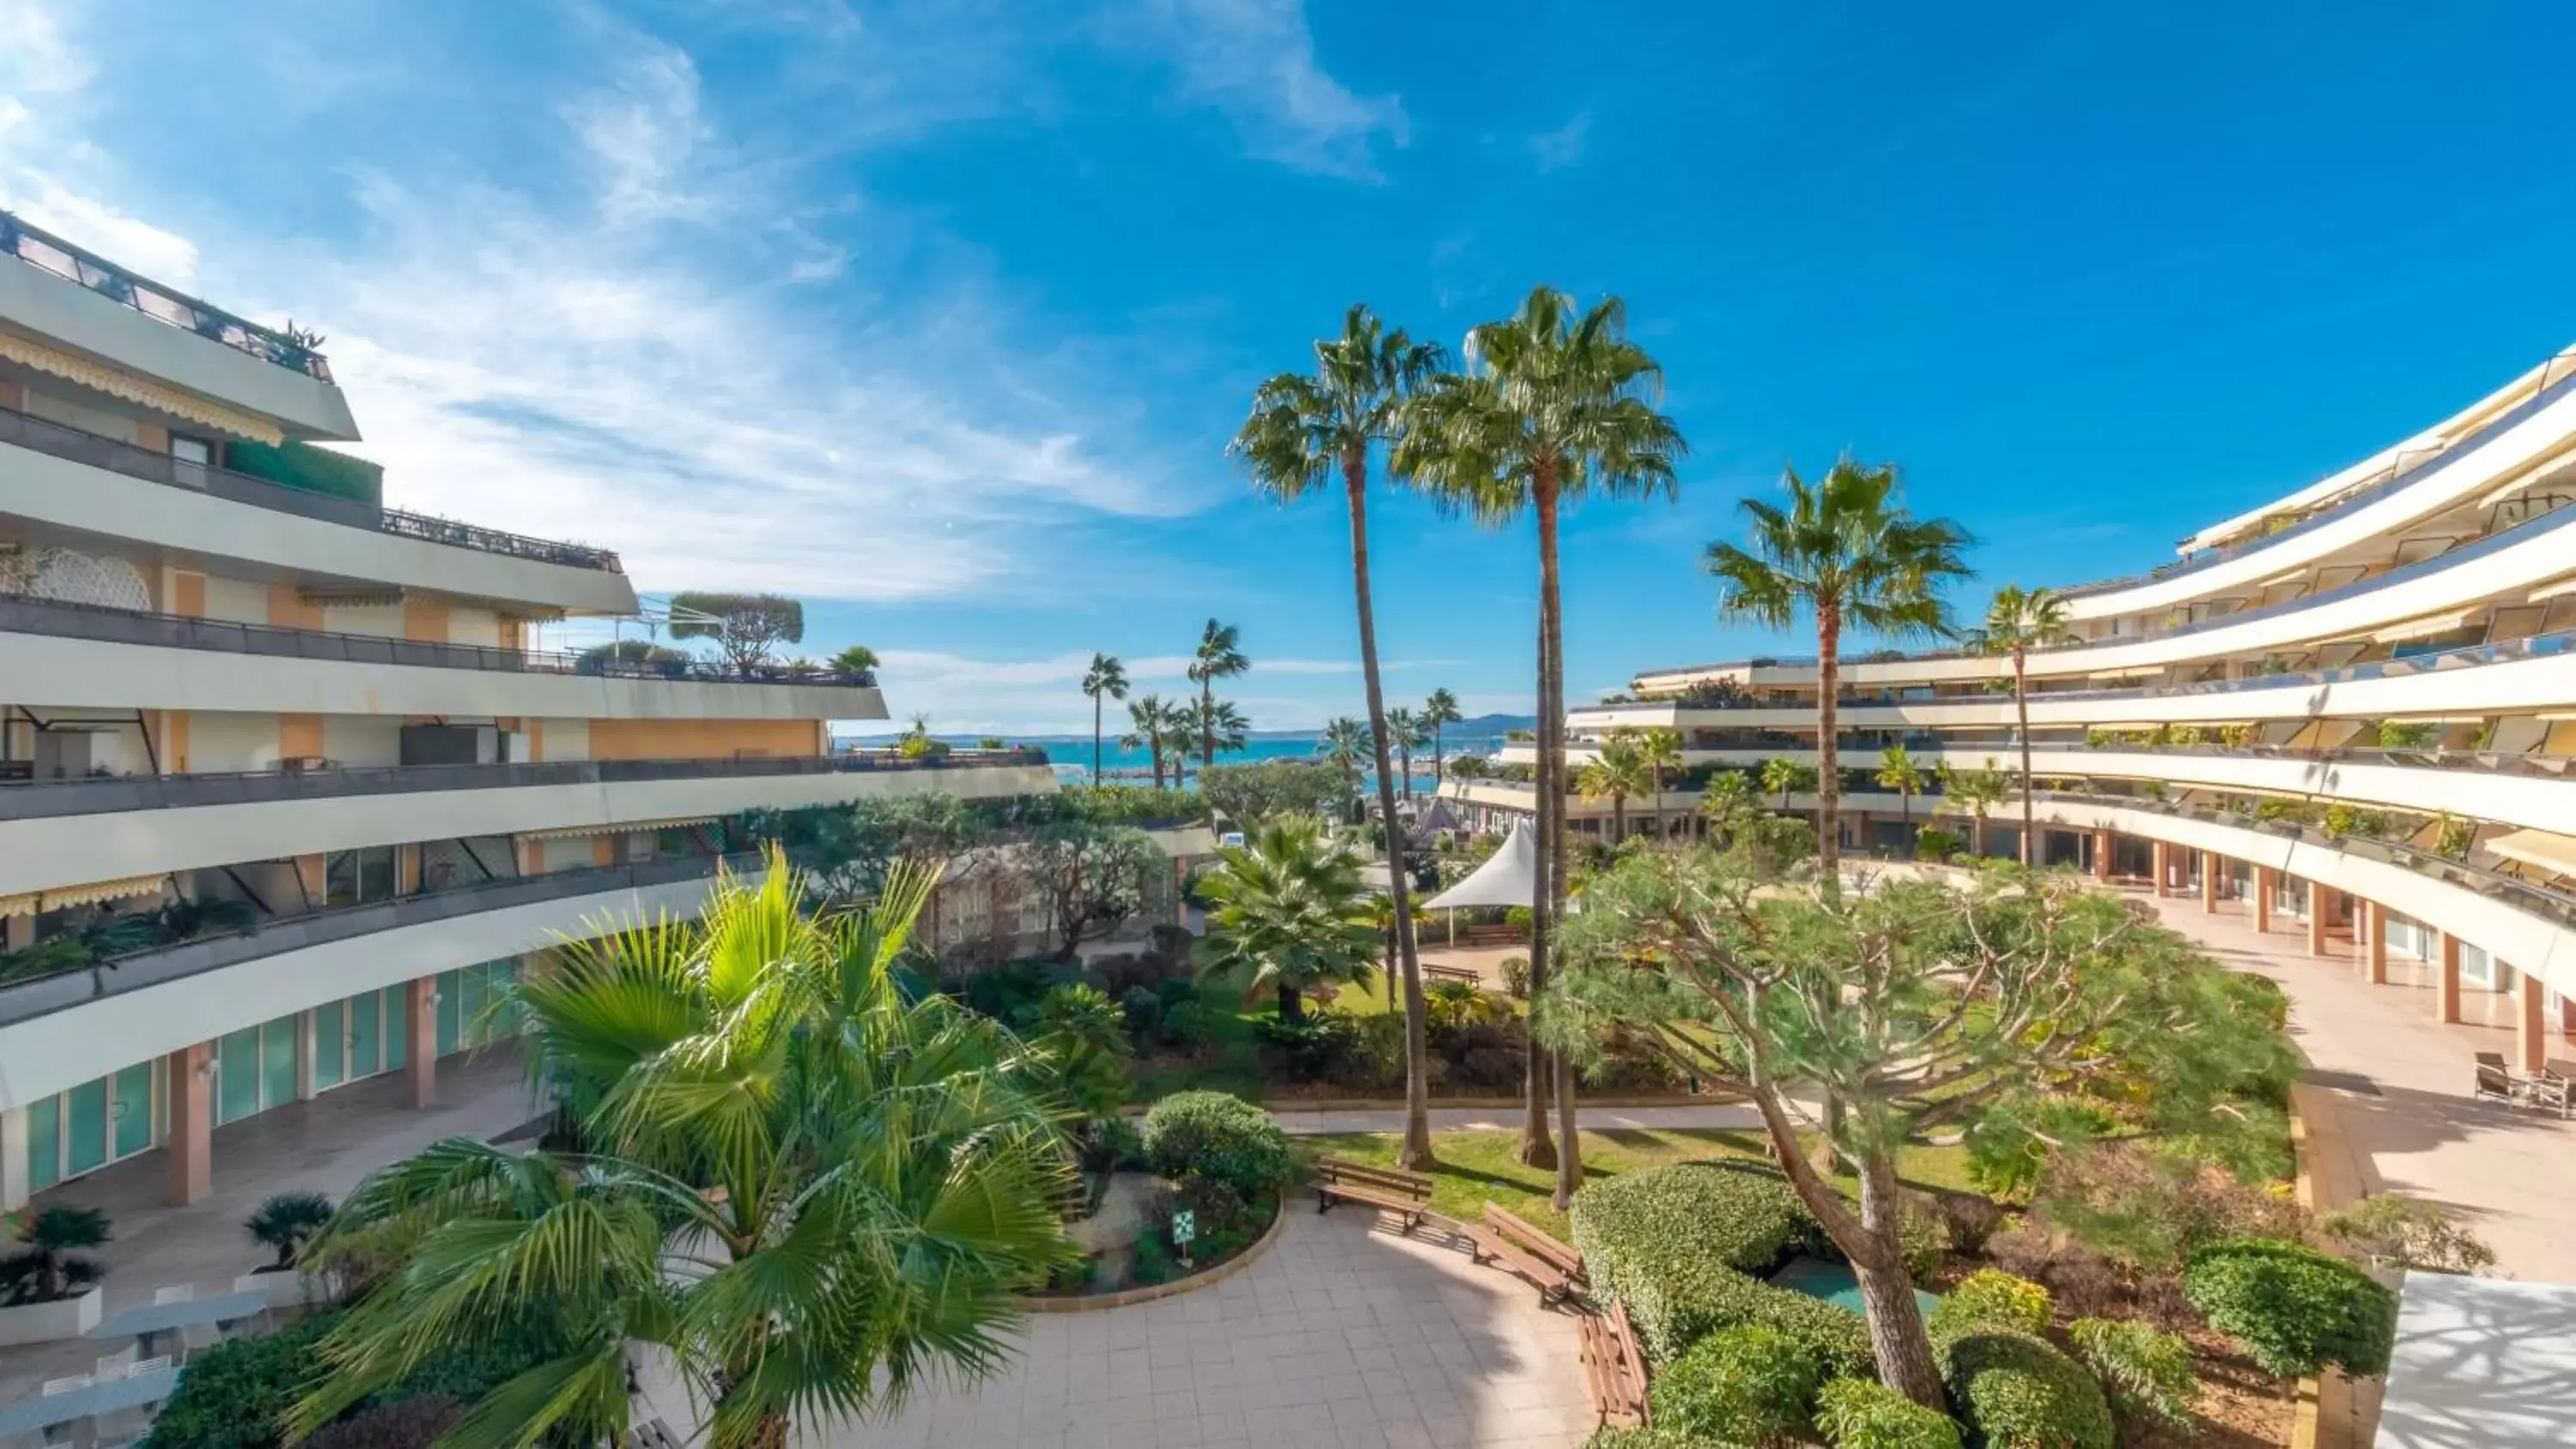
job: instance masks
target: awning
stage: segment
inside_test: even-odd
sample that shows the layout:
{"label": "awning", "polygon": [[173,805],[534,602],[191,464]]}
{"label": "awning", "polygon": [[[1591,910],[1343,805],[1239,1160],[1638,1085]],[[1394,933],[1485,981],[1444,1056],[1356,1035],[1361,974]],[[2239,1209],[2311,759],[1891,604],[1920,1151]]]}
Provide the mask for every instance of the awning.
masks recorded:
{"label": "awning", "polygon": [[2478,610],[2462,609],[2406,621],[2380,630],[2371,636],[2374,642],[2391,643],[2432,636],[2461,627]]}
{"label": "awning", "polygon": [[556,828],[536,831],[524,832],[524,838],[542,840],[682,828],[710,823],[723,817],[715,815],[696,816]]}
{"label": "awning", "polygon": [[1516,822],[1500,848],[1482,865],[1456,885],[1425,902],[1423,909],[1449,909],[1478,906],[1529,907],[1534,904],[1538,874],[1538,852],[1527,822]]}
{"label": "awning", "polygon": [[262,418],[89,360],[12,333],[0,330],[0,357],[104,393],[234,435],[277,446],[286,441],[280,429]]}
{"label": "awning", "polygon": [[160,894],[169,878],[165,873],[60,888],[0,897],[0,916],[27,915],[105,901]]}
{"label": "awning", "polygon": [[2480,843],[2485,848],[2514,861],[2557,875],[2576,875],[2576,838],[2533,829],[2511,831]]}

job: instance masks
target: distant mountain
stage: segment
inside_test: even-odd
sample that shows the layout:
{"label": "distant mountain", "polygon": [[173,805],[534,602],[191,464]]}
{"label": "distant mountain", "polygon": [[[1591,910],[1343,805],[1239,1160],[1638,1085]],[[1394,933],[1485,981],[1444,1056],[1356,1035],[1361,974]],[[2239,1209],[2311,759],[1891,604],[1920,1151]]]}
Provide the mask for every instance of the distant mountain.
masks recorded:
{"label": "distant mountain", "polygon": [[1446,728],[1445,734],[1469,738],[1503,735],[1513,730],[1534,730],[1536,723],[1536,716],[1521,716],[1495,713],[1470,717]]}

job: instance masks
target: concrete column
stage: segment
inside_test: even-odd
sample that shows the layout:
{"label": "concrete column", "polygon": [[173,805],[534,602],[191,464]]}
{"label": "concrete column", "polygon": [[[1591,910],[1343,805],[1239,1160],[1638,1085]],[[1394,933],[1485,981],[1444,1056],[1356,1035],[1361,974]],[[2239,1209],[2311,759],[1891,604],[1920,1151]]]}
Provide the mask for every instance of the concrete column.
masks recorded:
{"label": "concrete column", "polygon": [[2154,894],[2161,899],[2171,892],[2174,864],[2173,855],[2169,844],[2161,840],[2151,842],[2152,871],[2154,882]]}
{"label": "concrete column", "polygon": [[2201,880],[2201,901],[2204,913],[2213,914],[2218,913],[2222,858],[2212,852],[2204,850],[2200,852]]}
{"label": "concrete column", "polygon": [[213,1043],[199,1043],[171,1053],[167,1060],[165,1151],[167,1155],[167,1203],[183,1207],[204,1199],[211,1193],[211,1133],[215,1084]]}
{"label": "concrete column", "polygon": [[2273,898],[2278,874],[2271,868],[2259,865],[2254,868],[2252,884],[2254,928],[2257,933],[2267,933],[2271,930]]}
{"label": "concrete column", "polygon": [[2114,835],[2109,829],[2096,829],[2093,833],[2093,876],[2100,881],[2110,881],[2113,873],[2112,867]]}
{"label": "concrete column", "polygon": [[437,977],[427,975],[404,984],[408,1005],[405,1073],[408,1104],[415,1108],[427,1108],[435,1103],[437,1032]]}
{"label": "concrete column", "polygon": [[2460,1022],[2460,964],[2458,939],[2447,932],[2441,932],[2435,964],[2436,984],[2436,1020],[2445,1023]]}
{"label": "concrete column", "polygon": [[2518,1069],[2526,1073],[2538,1073],[2545,1066],[2552,1041],[2545,1019],[2545,984],[2533,973],[2517,970],[2516,1034]]}
{"label": "concrete column", "polygon": [[2356,903],[2363,915],[2360,923],[2363,933],[2363,942],[2359,953],[2364,963],[2366,982],[2374,985],[2385,984],[2387,980],[2387,909],[2378,903],[2364,900]]}
{"label": "concrete column", "polygon": [[2308,952],[2313,957],[2324,957],[2327,953],[2329,922],[2335,906],[2334,892],[2329,888],[2312,881],[2308,888],[2308,911],[2307,926]]}
{"label": "concrete column", "polygon": [[[311,1009],[297,1013],[297,1101],[310,1101],[318,1094],[317,1067],[321,1045],[315,1038],[315,1014]],[[334,1050],[340,1043],[333,1043]]]}
{"label": "concrete column", "polygon": [[30,1194],[26,1112],[24,1108],[12,1108],[0,1112],[0,1211],[16,1211],[24,1206]]}

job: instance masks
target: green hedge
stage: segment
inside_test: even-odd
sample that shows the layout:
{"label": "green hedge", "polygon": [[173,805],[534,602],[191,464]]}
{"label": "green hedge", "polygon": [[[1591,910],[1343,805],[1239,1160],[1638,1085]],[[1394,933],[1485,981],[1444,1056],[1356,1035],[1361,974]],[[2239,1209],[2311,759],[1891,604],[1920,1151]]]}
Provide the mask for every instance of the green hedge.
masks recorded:
{"label": "green hedge", "polygon": [[2184,1294],[2216,1330],[2240,1341],[2266,1371],[2285,1378],[2309,1376],[2331,1364],[2363,1378],[2386,1373],[2399,1308],[2395,1294],[2350,1263],[2297,1243],[2264,1239],[2232,1239],[2211,1243],[2194,1252],[2183,1276]]}
{"label": "green hedge", "polygon": [[2043,1340],[2012,1332],[1977,1332],[1952,1340],[1942,1352],[1944,1376],[1954,1412],[1970,1426],[1986,1449],[2116,1449],[2117,1435],[2109,1407],[2099,1384],[2084,1367]]}
{"label": "green hedge", "polygon": [[268,1336],[227,1339],[192,1357],[182,1368],[175,1389],[159,1413],[141,1449],[271,1449],[283,1440],[282,1414],[308,1389],[318,1367],[315,1350],[320,1338],[337,1322],[337,1313],[317,1313],[301,1319]]}
{"label": "green hedge", "polygon": [[1249,1200],[1259,1201],[1288,1182],[1295,1172],[1295,1161],[1288,1139],[1276,1122],[1258,1106],[1222,1092],[1190,1090],[1161,1099],[1146,1113],[1142,1134],[1145,1154],[1154,1171],[1170,1178],[1205,1178],[1228,1185]]}
{"label": "green hedge", "polygon": [[1917,1404],[1874,1379],[1849,1377],[1831,1380],[1818,1392],[1816,1425],[1832,1449],[1961,1449],[1963,1439],[1958,1425],[1943,1412]]}
{"label": "green hedge", "polygon": [[1718,1331],[1701,1340],[1656,1376],[1650,1389],[1654,1423],[1688,1434],[1758,1446],[1778,1445],[1807,1426],[1820,1375],[1815,1355],[1788,1335],[1766,1325],[1746,1324]]}
{"label": "green hedge", "polygon": [[346,498],[381,507],[383,494],[383,469],[379,464],[301,442],[290,441],[277,448],[255,442],[233,441],[225,445],[224,465],[232,471],[254,476],[296,489]]}

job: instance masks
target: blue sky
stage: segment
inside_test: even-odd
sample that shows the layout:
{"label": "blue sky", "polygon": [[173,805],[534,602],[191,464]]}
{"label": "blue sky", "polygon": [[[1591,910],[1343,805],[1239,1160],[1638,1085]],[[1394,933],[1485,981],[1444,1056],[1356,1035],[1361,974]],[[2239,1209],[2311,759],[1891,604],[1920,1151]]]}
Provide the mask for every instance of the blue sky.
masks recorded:
{"label": "blue sky", "polygon": [[[1284,512],[1253,499],[1220,452],[1260,377],[1296,365],[1353,300],[1450,344],[1539,282],[1625,297],[1692,446],[1678,503],[1591,508],[1565,534],[1569,686],[1579,698],[1645,668],[1799,645],[1719,627],[1697,553],[1787,461],[1820,468],[1842,449],[1906,468],[1912,504],[1973,528],[1983,582],[2066,582],[2151,565],[2190,529],[2293,488],[2440,418],[2576,335],[2576,194],[2551,146],[2576,11],[2531,5],[1368,5],[1287,0],[1080,0],[1056,4],[277,0],[0,0],[0,200],[151,273],[261,316],[318,326],[400,504],[621,549],[641,588],[772,587],[810,600],[809,652],[863,640],[886,654],[889,703],[947,730],[1087,728],[1075,677],[1094,648],[1120,653],[1161,689],[1205,616],[1239,623],[1258,667],[1234,690],[1260,727],[1305,727],[1359,703],[1343,518],[1323,502]],[[1528,708],[1535,544],[1381,499],[1375,532],[1382,646],[1398,698],[1448,685],[1474,710]]]}

